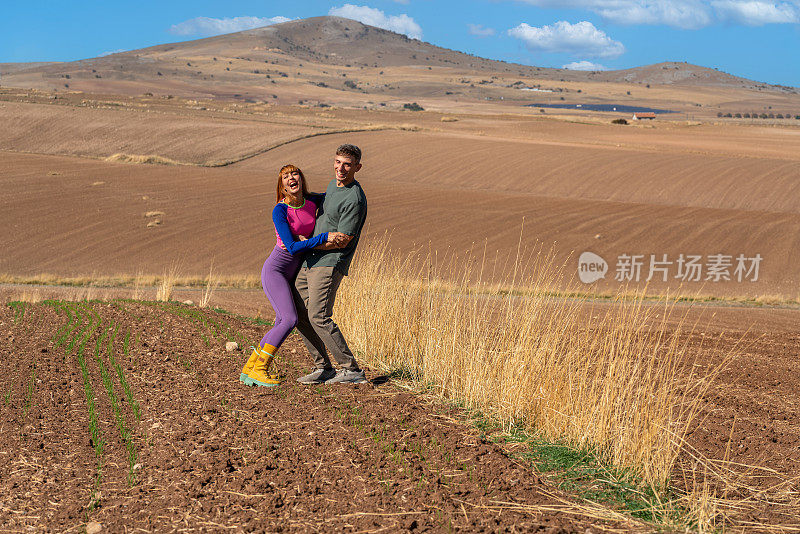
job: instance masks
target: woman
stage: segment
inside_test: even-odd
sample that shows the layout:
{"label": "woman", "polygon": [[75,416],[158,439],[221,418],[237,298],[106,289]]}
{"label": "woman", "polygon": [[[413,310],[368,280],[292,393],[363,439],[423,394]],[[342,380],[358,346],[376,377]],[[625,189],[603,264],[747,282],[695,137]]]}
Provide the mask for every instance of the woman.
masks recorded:
{"label": "woman", "polygon": [[305,251],[326,243],[337,243],[345,236],[337,232],[328,232],[312,237],[316,220],[317,208],[321,206],[324,195],[309,194],[303,173],[295,165],[286,165],[279,170],[277,189],[277,204],[271,213],[276,232],[277,243],[263,266],[261,275],[262,287],[274,309],[276,317],[274,326],[261,340],[259,347],[255,347],[240,375],[240,380],[249,385],[274,386],[280,383],[279,376],[268,373],[277,350],[297,323],[297,315],[292,295],[292,286]]}

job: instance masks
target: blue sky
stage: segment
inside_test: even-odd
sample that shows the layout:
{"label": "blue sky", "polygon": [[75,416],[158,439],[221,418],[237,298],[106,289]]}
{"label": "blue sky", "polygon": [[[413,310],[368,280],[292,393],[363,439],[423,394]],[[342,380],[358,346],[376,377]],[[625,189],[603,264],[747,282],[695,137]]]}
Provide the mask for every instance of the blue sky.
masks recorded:
{"label": "blue sky", "polygon": [[666,61],[686,61],[764,82],[800,86],[800,0],[565,0],[379,0],[342,2],[315,0],[298,2],[177,0],[170,1],[104,2],[92,0],[80,2],[12,2],[4,6],[0,26],[0,62],[15,62],[81,59],[111,52],[203,37],[222,31],[232,31],[283,20],[331,14],[337,14],[417,37],[434,44],[490,58],[540,66],[597,69],[619,69]]}

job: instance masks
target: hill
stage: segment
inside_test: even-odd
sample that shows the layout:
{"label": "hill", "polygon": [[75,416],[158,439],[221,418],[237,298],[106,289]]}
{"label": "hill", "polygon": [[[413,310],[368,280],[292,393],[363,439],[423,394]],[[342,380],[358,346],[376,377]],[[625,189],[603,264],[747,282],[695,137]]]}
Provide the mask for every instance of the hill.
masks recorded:
{"label": "hill", "polygon": [[[510,106],[547,96],[562,100],[595,96],[595,101],[619,103],[620,96],[628,97],[624,103],[643,103],[645,94],[631,97],[631,88],[649,85],[690,88],[720,88],[794,95],[795,89],[768,85],[687,63],[663,63],[619,71],[589,72],[521,65],[486,59],[434,45],[348,19],[327,16],[305,19],[209,38],[161,45],[68,63],[0,64],[3,85],[29,88],[134,95],[147,93],[271,102],[355,106],[372,105],[388,105],[397,99],[436,99],[442,103],[467,102]],[[697,98],[673,94],[672,105],[697,102]],[[593,90],[579,84],[593,84]]]}
{"label": "hill", "polygon": [[610,71],[600,71],[590,72],[588,76],[590,80],[622,83],[629,82],[644,84],[683,85],[688,85],[714,87],[732,87],[781,89],[780,87],[762,83],[729,74],[712,68],[704,67],[683,62],[663,62],[629,69]]}

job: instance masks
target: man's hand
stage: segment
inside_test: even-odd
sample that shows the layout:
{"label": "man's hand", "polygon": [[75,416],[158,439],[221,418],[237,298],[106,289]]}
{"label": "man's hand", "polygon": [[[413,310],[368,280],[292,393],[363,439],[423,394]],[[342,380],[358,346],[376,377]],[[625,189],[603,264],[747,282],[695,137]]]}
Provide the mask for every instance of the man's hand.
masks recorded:
{"label": "man's hand", "polygon": [[344,247],[349,243],[352,238],[352,236],[339,232],[329,232],[328,239],[328,243],[333,245],[336,248],[340,248]]}
{"label": "man's hand", "polygon": [[352,236],[338,232],[329,232],[328,241],[325,243],[314,248],[317,250],[333,250],[345,247],[351,240],[353,236]]}

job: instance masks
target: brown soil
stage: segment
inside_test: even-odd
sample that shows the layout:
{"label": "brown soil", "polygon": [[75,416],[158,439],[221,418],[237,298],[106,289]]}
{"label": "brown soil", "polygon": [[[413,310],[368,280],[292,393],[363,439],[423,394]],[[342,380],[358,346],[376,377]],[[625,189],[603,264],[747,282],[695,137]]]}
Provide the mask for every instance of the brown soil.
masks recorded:
{"label": "brown soil", "polygon": [[[135,528],[162,531],[171,529],[271,531],[505,531],[586,532],[611,528],[635,529],[633,524],[605,522],[582,515],[581,509],[530,470],[478,435],[455,408],[426,401],[379,380],[353,387],[302,387],[293,380],[311,366],[306,352],[293,336],[282,351],[280,367],[289,377],[277,388],[247,388],[236,380],[246,354],[224,352],[224,342],[233,338],[244,344],[260,337],[265,327],[232,316],[194,310],[180,305],[159,306],[126,302],[70,305],[85,327],[91,314],[102,320],[102,328],[92,331],[83,354],[96,407],[99,436],[104,442],[99,464],[93,446],[78,345],[64,346],[79,335],[59,328],[68,323],[67,312],[45,304],[29,305],[21,316],[5,305],[0,312],[4,340],[0,352],[6,371],[0,378],[0,496],[0,526],[12,530],[66,531],[93,521],[112,531]],[[112,323],[119,327],[111,352],[94,356],[97,338]],[[101,361],[121,410],[118,418],[102,379]],[[109,354],[113,355],[132,393],[128,399]],[[135,458],[129,457],[121,428],[130,429]],[[65,333],[67,342],[56,347],[58,333]],[[129,336],[129,351],[124,351],[124,338]]]}
{"label": "brown soil", "polygon": [[[213,260],[216,273],[229,276],[256,276],[270,245],[273,174],[288,161],[302,166],[312,189],[323,190],[331,176],[331,154],[340,142],[356,142],[364,148],[364,167],[358,176],[369,197],[370,211],[365,239],[391,233],[392,247],[402,253],[419,246],[443,257],[486,248],[486,278],[493,272],[500,281],[514,262],[524,216],[523,248],[552,247],[559,262],[566,262],[566,282],[583,291],[616,291],[622,285],[614,279],[617,258],[624,253],[642,255],[645,263],[639,288],[644,286],[650,254],[676,261],[680,254],[762,256],[758,281],[690,282],[656,277],[648,286],[654,292],[797,299],[800,280],[800,207],[797,203],[800,141],[797,128],[707,124],[692,126],[677,122],[621,127],[599,120],[577,123],[526,114],[457,113],[457,122],[440,122],[441,114],[280,106],[164,98],[42,93],[3,88],[0,92],[0,186],[0,249],[0,274],[69,276],[159,274],[176,263],[182,276],[204,276]],[[261,154],[223,168],[125,164],[91,160],[118,152],[158,156],[188,163],[235,161],[251,154]],[[610,264],[606,279],[587,286],[577,281],[577,258],[582,251],[596,252]],[[155,227],[143,214],[153,211],[165,212]],[[331,134],[342,128],[393,130]]]}
{"label": "brown soil", "polygon": [[[714,465],[721,477],[709,477],[708,482],[720,495],[733,500],[744,499],[751,500],[753,504],[743,506],[743,511],[735,515],[739,521],[756,521],[769,525],[795,525],[800,513],[800,503],[797,481],[800,477],[800,378],[796,356],[800,351],[800,337],[796,332],[746,333],[722,333],[704,328],[690,337],[689,343],[691,358],[696,357],[700,369],[719,367],[723,358],[729,358],[706,395],[687,439],[687,447],[675,472],[674,481],[679,486],[692,484],[691,477],[684,483],[683,476],[691,471],[690,455],[699,455],[707,465]],[[795,312],[795,326],[800,320],[800,313]]]}
{"label": "brown soil", "polygon": [[[567,261],[567,282],[577,282],[577,256],[586,249],[602,256],[610,265],[606,280],[580,290],[613,290],[621,286],[614,278],[616,259],[620,254],[667,255],[673,263],[681,254],[762,256],[758,282],[699,282],[680,285],[680,280],[655,278],[649,285],[653,291],[749,296],[774,295],[797,299],[800,227],[795,188],[796,162],[671,154],[657,156],[665,165],[648,171],[647,159],[657,157],[645,151],[624,155],[617,149],[568,147],[407,132],[366,132],[329,135],[298,141],[234,165],[218,169],[117,164],[71,157],[0,153],[0,201],[6,208],[0,214],[0,246],[9,253],[0,258],[0,272],[23,275],[50,273],[62,275],[161,273],[177,262],[183,275],[205,275],[212,261],[220,275],[257,274],[269,247],[273,173],[289,160],[303,167],[312,189],[324,190],[330,175],[330,156],[339,142],[358,142],[368,151],[359,178],[371,202],[365,240],[391,231],[392,247],[404,251],[420,246],[446,257],[472,249],[488,250],[487,272],[504,275],[513,264],[524,216],[523,248],[553,247],[559,261]],[[148,228],[145,212],[164,211],[160,226]],[[750,186],[737,190],[738,173],[747,170]],[[719,165],[714,175],[701,172],[705,165]],[[493,168],[499,160],[510,167],[500,173]],[[640,285],[648,276],[645,263]],[[474,161],[458,156],[470,153]]]}
{"label": "brown soil", "polygon": [[[118,98],[113,98],[97,102],[83,99],[72,106],[60,105],[46,107],[23,103],[6,103],[1,111],[6,127],[0,135],[0,144],[6,150],[52,154],[70,154],[103,158],[119,153],[134,155],[156,155],[183,163],[200,164],[219,164],[254,153],[276,144],[314,133],[325,132],[324,128],[274,121],[267,117],[252,118],[247,121],[237,121],[225,116],[204,115],[188,118],[184,115],[192,110],[171,110]],[[124,124],[120,124],[120,112],[125,114]]]}

